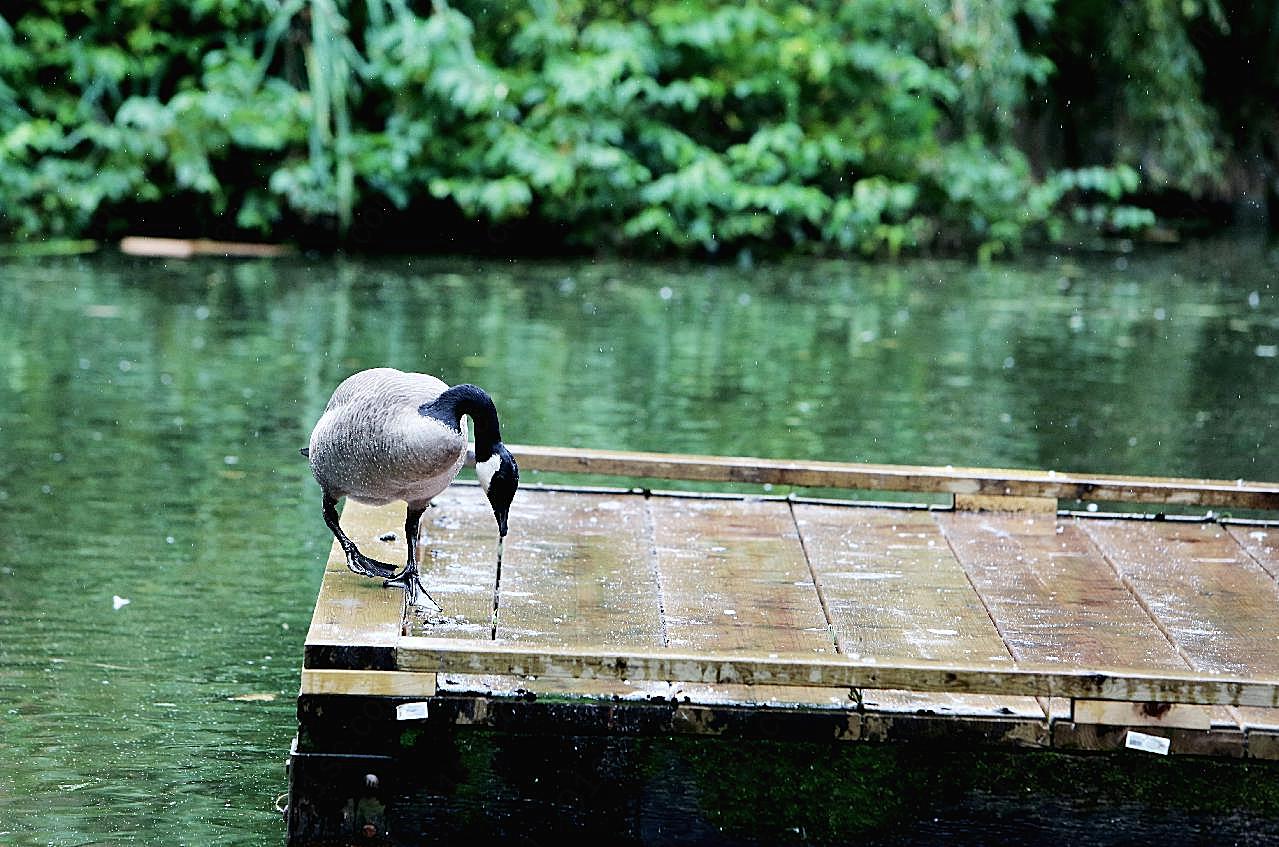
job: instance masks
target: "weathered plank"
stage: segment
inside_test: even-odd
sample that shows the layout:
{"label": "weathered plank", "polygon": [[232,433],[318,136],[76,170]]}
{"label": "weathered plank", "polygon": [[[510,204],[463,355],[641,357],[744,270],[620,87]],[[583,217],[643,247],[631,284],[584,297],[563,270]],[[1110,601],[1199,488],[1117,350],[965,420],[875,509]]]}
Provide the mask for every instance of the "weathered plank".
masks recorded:
{"label": "weathered plank", "polygon": [[334,694],[364,696],[395,697],[430,697],[436,693],[436,674],[396,671],[342,670],[320,670],[303,668],[301,679],[300,695],[329,695]]}
{"label": "weathered plank", "polygon": [[[1188,666],[1074,521],[1059,522],[1053,515],[955,513],[937,516],[939,522],[1017,662],[1077,667],[1138,667],[1151,670],[1183,671]],[[1166,721],[1203,723],[1211,719],[1203,715],[1181,715],[1186,706],[1157,712]],[[1233,716],[1222,711],[1217,721],[1234,726]]]}
{"label": "weathered plank", "polygon": [[562,648],[529,644],[514,645],[465,640],[403,636],[399,641],[396,653],[398,670],[444,673],[491,673],[550,678],[661,680],[717,684],[818,686],[840,688],[898,689],[1113,700],[1279,707],[1279,679],[1204,674],[1190,671],[1154,671],[1112,668],[1075,669],[1057,666],[979,667],[946,665],[942,663],[896,661],[890,664],[851,659],[838,654],[777,654],[761,655],[665,650],[653,652],[623,651],[586,647]]}
{"label": "weathered plank", "polygon": [[[498,642],[532,641],[560,646],[606,644],[620,648],[660,649],[664,644],[661,607],[645,501],[634,495],[581,494],[549,491],[527,491],[519,494],[520,508],[512,520],[501,573],[495,634]],[[669,695],[667,682],[624,683],[614,680],[528,680],[509,677],[451,678],[443,686],[449,691],[530,692],[541,694],[629,699]]]}
{"label": "weathered plank", "polygon": [[757,652],[834,653],[835,646],[786,502],[664,497],[647,500],[652,520],[658,578],[661,583],[668,645],[676,649],[752,650]]}
{"label": "weathered plank", "polygon": [[[834,653],[836,649],[787,502],[654,496],[647,503],[652,524],[656,574],[660,584],[667,644],[675,650],[748,651],[763,653]],[[704,702],[750,702],[764,696],[778,700],[825,705],[847,704],[842,694],[832,702],[830,691],[801,690],[760,692],[726,689],[711,692],[686,680],[672,694]]]}
{"label": "weathered plank", "polygon": [[[474,485],[453,485],[437,498],[421,519],[419,548],[420,569],[428,591],[443,610],[438,614],[428,608],[415,609],[408,622],[410,632],[460,638],[491,639],[494,597],[497,574],[497,526],[488,502],[480,488]],[[526,512],[537,507],[528,502],[529,498],[517,496],[510,509],[508,544],[524,535],[527,529]]]}
{"label": "weathered plank", "polygon": [[[401,631],[403,596],[399,590],[382,588],[381,581],[351,573],[347,568],[342,550],[336,541],[332,545],[305,646],[305,663],[308,667],[361,668],[390,669],[393,665],[393,650]],[[389,544],[377,540],[390,528],[403,523],[404,509],[392,506],[376,508],[348,502],[340,518],[344,529],[364,554],[393,564],[400,564],[405,556],[403,544]]]}
{"label": "weathered plank", "polygon": [[509,536],[503,564],[496,635],[497,641],[531,641],[561,645],[594,644],[654,648],[663,646],[661,600],[652,558],[652,546],[644,499],[633,495],[582,495],[564,492],[530,492],[522,498],[519,531]]}
{"label": "weathered plank", "polygon": [[[1279,527],[1242,524],[1236,524],[1225,527],[1231,535],[1271,577],[1279,579]],[[1279,710],[1241,709],[1241,718],[1249,730],[1248,755],[1279,760]],[[1262,737],[1258,730],[1265,730],[1266,737]]]}
{"label": "weathered plank", "polygon": [[[1101,520],[1081,522],[1123,579],[1157,619],[1191,667],[1204,672],[1268,676],[1279,674],[1279,585],[1238,542],[1234,535],[1215,523]],[[1274,727],[1279,721],[1272,712],[1250,711],[1239,714],[1245,726]]]}
{"label": "weathered plank", "polygon": [[522,469],[563,473],[585,473],[614,476],[870,490],[886,490],[1103,501],[1117,501],[1279,510],[1279,485],[1259,482],[1063,473],[1054,471],[910,466],[795,461],[757,458],[626,452],[524,445],[512,448]]}
{"label": "weathered plank", "polygon": [[[1011,655],[929,511],[912,510],[865,509],[797,504],[792,510],[833,625],[840,651],[852,657],[904,658],[962,664],[1011,664]],[[1034,699],[879,691],[865,693],[866,706],[880,710],[932,711],[953,714],[1020,715],[1044,719],[1044,712]]]}

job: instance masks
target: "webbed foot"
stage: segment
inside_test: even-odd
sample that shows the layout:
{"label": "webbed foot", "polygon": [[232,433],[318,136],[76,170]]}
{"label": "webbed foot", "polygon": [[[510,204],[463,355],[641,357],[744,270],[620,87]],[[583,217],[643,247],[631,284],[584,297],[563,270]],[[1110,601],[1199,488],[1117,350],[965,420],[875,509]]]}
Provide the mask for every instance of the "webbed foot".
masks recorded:
{"label": "webbed foot", "polygon": [[374,578],[388,578],[395,575],[395,568],[391,565],[368,557],[353,548],[346,552],[346,560],[348,568],[356,574]]}
{"label": "webbed foot", "polygon": [[405,591],[407,603],[411,606],[420,606],[422,597],[438,610],[442,611],[442,607],[431,598],[421,581],[420,574],[415,565],[410,564],[401,572],[385,580],[384,587],[396,587]]}

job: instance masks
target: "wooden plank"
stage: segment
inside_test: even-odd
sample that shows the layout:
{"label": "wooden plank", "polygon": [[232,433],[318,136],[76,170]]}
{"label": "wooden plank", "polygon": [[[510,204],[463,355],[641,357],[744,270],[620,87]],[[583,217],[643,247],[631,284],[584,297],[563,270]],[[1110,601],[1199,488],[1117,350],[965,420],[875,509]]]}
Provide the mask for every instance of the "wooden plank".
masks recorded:
{"label": "wooden plank", "polygon": [[[454,485],[440,495],[423,515],[419,547],[420,568],[427,590],[443,610],[439,615],[421,607],[409,618],[409,630],[414,633],[458,638],[491,639],[495,585],[497,578],[497,526],[487,500],[478,485]],[[507,546],[522,542],[529,530],[525,515],[538,509],[537,495],[520,492],[511,506]],[[403,551],[402,541],[396,544]]]}
{"label": "wooden plank", "polygon": [[633,477],[870,490],[891,490],[958,494],[1053,498],[1061,500],[1119,501],[1279,510],[1279,483],[1067,473],[1054,471],[883,465],[827,462],[804,462],[774,459],[629,452],[524,445],[511,448],[523,470]]}
{"label": "wooden plank", "polygon": [[[1279,673],[1279,585],[1239,543],[1238,537],[1216,523],[1148,521],[1087,521],[1082,523],[1123,579],[1157,619],[1192,668],[1204,672],[1269,676]],[[1239,714],[1245,727],[1274,727],[1278,722],[1274,713],[1251,711]]]}
{"label": "wooden plank", "polygon": [[834,653],[835,646],[786,502],[662,497],[647,500],[653,525],[657,575],[661,584],[668,645],[681,650]]}
{"label": "wooden plank", "polygon": [[1273,526],[1243,525],[1230,525],[1225,528],[1238,544],[1245,549],[1262,568],[1274,578],[1279,578],[1279,527]]}
{"label": "wooden plank", "polygon": [[436,674],[396,671],[333,670],[303,669],[301,676],[300,695],[330,694],[401,697],[430,697],[436,693]]}
{"label": "wooden plank", "polygon": [[1074,669],[1056,666],[980,667],[897,661],[890,664],[853,659],[837,654],[773,654],[765,655],[675,651],[631,652],[585,647],[563,648],[532,644],[515,645],[455,639],[402,636],[397,647],[397,669],[438,673],[490,673],[553,678],[660,680],[716,684],[817,686],[841,688],[881,688],[1113,700],[1279,707],[1279,679],[1113,668]]}
{"label": "wooden plank", "polygon": [[1126,703],[1114,701],[1081,700],[1074,701],[1073,720],[1079,724],[1102,724],[1122,726],[1153,726],[1205,730],[1210,729],[1212,722],[1208,707],[1190,707],[1182,708],[1166,703]]}
{"label": "wooden plank", "polygon": [[[647,503],[652,525],[656,574],[661,587],[667,645],[679,650],[748,651],[763,653],[834,653],[836,649],[787,502],[653,496]],[[721,687],[713,691],[683,679],[671,695],[705,703],[758,701],[761,697],[800,704],[831,705],[831,692],[802,687],[787,691],[773,690],[765,693]]]}
{"label": "wooden plank", "polygon": [[[797,504],[792,509],[811,565],[821,589],[840,650],[853,658],[869,656],[941,661],[958,664],[1012,663],[1012,657],[929,511],[854,508]],[[892,692],[865,692],[866,705],[877,710],[1000,715],[1014,714],[1043,719],[1045,711],[1031,698]]]}
{"label": "wooden plank", "polygon": [[[510,535],[504,558],[495,638],[504,642],[532,641],[560,646],[603,644],[624,648],[658,649],[664,646],[660,593],[654,566],[651,533],[644,498],[629,494],[594,494],[559,492],[529,492],[522,500],[518,515],[520,533]],[[468,680],[450,679],[450,689],[479,686],[495,693],[517,689],[534,693],[627,699],[669,695],[668,683],[623,684],[613,680],[557,680],[553,683],[492,677]]]}
{"label": "wooden plank", "polygon": [[[393,650],[401,631],[403,604],[402,591],[382,588],[381,581],[351,573],[347,568],[342,550],[335,540],[331,548],[305,647],[305,665],[312,667],[365,668],[374,667],[389,669],[393,664]],[[386,525],[403,522],[403,507],[398,510],[393,506],[375,508],[351,502],[343,509],[342,524],[346,532],[366,554],[395,564],[394,547],[376,540],[386,531]]]}
{"label": "wooden plank", "polygon": [[1055,514],[1059,508],[1057,498],[1047,497],[1020,497],[997,495],[973,494],[955,494],[953,503],[956,510],[969,511],[1023,512]]}
{"label": "wooden plank", "polygon": [[[938,521],[1017,662],[1086,668],[1115,666],[1180,671],[1188,666],[1074,521],[1059,522],[1053,515],[969,514],[938,514]],[[1157,712],[1165,721],[1202,722],[1212,718],[1179,714],[1186,706]],[[1232,715],[1222,712],[1217,721],[1233,725]]]}
{"label": "wooden plank", "polygon": [[644,498],[632,495],[611,496],[538,491],[538,497],[526,497],[518,514],[520,531],[508,540],[503,567],[496,638],[500,641],[533,641],[560,645],[593,644],[651,648],[663,647],[661,600],[652,558],[652,544]]}

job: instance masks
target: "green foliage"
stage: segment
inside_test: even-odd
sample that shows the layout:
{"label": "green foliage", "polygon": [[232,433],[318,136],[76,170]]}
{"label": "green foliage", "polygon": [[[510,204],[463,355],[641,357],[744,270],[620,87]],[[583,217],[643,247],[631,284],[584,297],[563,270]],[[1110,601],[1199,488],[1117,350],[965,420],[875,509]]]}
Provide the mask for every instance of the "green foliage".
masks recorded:
{"label": "green foliage", "polygon": [[[1054,72],[1051,61],[1025,47],[1020,32],[1053,25],[1052,0],[1000,0],[979,4],[876,0],[861,3],[649,0],[635,4],[574,0],[412,3],[407,0],[119,0],[91,6],[41,0],[0,22],[0,227],[19,237],[120,230],[113,209],[185,205],[205,221],[228,219],[244,230],[349,228],[362,209],[393,208],[491,224],[533,222],[557,225],[571,242],[633,250],[715,251],[760,246],[891,253],[932,244],[970,244],[995,253],[1033,238],[1063,238],[1077,230],[1139,230],[1152,216],[1122,201],[1139,187],[1138,169],[1124,165],[1044,172],[1018,147],[1017,118]],[[1135,47],[1142,84],[1159,85],[1162,103],[1132,91],[1126,105],[1138,119],[1178,128],[1141,154],[1118,153],[1160,183],[1200,179],[1220,163],[1204,104],[1187,101],[1201,67],[1189,58],[1181,15],[1151,0],[1125,11],[1113,33],[1117,48]],[[1158,48],[1144,46],[1142,32],[1155,25],[1166,33]],[[434,247],[428,222],[422,246]]]}

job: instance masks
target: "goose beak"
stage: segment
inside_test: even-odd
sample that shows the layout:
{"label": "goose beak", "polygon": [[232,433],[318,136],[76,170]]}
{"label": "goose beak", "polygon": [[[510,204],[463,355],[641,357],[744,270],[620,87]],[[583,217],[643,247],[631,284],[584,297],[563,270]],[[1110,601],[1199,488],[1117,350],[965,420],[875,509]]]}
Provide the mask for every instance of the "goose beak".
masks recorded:
{"label": "goose beak", "polygon": [[497,547],[497,559],[498,567],[500,568],[503,560],[505,537],[500,535]]}

